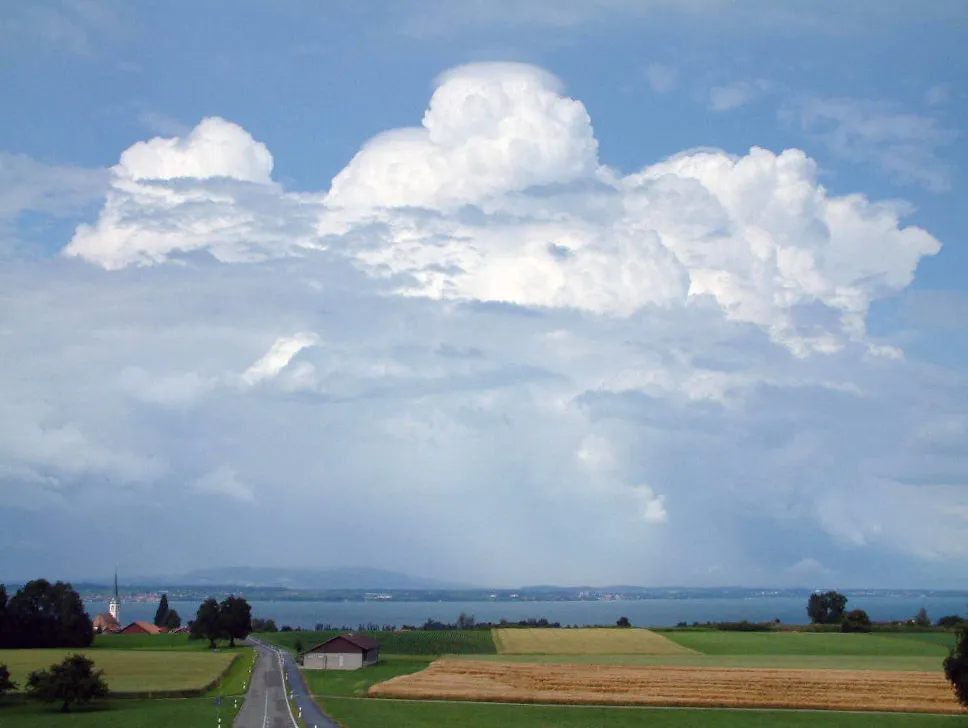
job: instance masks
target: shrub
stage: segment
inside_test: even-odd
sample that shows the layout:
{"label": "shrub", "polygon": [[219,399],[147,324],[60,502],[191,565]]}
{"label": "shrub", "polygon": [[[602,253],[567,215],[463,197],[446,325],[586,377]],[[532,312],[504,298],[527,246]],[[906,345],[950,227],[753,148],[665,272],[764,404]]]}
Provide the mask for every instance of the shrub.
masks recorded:
{"label": "shrub", "polygon": [[872,624],[870,619],[865,610],[858,609],[848,612],[841,626],[842,632],[867,633],[872,631]]}
{"label": "shrub", "polygon": [[953,648],[943,664],[946,677],[950,681],[959,700],[963,705],[968,706],[968,624],[964,624],[961,628],[957,644]]}
{"label": "shrub", "polygon": [[0,663],[0,698],[17,688],[17,685],[11,680],[9,670],[6,664]]}

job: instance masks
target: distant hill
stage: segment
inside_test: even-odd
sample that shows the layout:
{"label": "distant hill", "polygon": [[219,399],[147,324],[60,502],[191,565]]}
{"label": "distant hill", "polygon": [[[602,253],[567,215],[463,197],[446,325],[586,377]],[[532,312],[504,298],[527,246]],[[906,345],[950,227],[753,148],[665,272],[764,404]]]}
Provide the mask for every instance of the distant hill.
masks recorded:
{"label": "distant hill", "polygon": [[188,586],[221,585],[259,587],[280,587],[296,589],[449,589],[462,588],[467,585],[458,584],[386,570],[362,567],[345,567],[325,569],[312,569],[238,566],[197,569],[181,575],[166,577],[168,583]]}

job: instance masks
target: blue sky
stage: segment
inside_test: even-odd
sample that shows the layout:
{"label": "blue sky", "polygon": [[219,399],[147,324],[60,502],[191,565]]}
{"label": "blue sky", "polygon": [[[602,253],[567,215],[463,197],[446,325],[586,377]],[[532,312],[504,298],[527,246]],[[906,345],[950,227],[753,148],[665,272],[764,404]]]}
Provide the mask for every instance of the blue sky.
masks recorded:
{"label": "blue sky", "polygon": [[749,2],[638,0],[319,2],[40,0],[0,8],[0,332],[0,400],[8,414],[0,426],[0,576],[98,577],[111,571],[171,573],[201,565],[367,565],[494,585],[537,583],[968,587],[968,391],[964,237],[966,6],[961,2]]}

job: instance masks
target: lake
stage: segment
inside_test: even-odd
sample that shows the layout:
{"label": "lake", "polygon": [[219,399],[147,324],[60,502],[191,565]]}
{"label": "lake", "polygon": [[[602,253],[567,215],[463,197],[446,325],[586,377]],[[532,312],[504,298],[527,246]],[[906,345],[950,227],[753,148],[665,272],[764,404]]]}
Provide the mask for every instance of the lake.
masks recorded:
{"label": "lake", "polygon": [[[765,621],[779,619],[785,623],[806,624],[806,598],[765,596],[748,598],[707,598],[598,601],[486,602],[402,602],[384,601],[350,602],[251,601],[254,617],[273,618],[279,626],[288,625],[312,629],[318,622],[354,628],[363,623],[421,626],[428,618],[453,623],[461,611],[481,621],[518,620],[543,617],[567,625],[611,625],[624,615],[637,627],[673,626],[679,621]],[[968,610],[968,597],[914,596],[850,596],[848,609],[865,609],[873,621],[887,621],[911,618],[924,606],[932,620],[950,614],[965,615]],[[136,620],[153,620],[157,602],[123,602],[122,607],[122,622],[126,624]],[[200,602],[171,601],[170,606],[178,611],[184,622],[194,617]],[[85,602],[86,609],[92,616],[107,610],[107,602]]]}

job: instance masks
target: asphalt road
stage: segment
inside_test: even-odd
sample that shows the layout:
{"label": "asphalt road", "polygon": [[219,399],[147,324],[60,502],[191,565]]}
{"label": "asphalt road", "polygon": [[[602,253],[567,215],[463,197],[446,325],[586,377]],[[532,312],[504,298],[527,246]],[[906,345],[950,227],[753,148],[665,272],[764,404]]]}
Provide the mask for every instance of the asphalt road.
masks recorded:
{"label": "asphalt road", "polygon": [[[294,660],[290,654],[260,640],[249,638],[246,642],[258,650],[258,656],[246,700],[234,723],[234,728],[294,728],[298,726],[295,717],[286,700],[286,687],[290,690],[296,703],[296,715],[300,715],[314,728],[339,728],[336,724],[326,717],[314,702]],[[287,675],[288,687],[282,676]]]}

